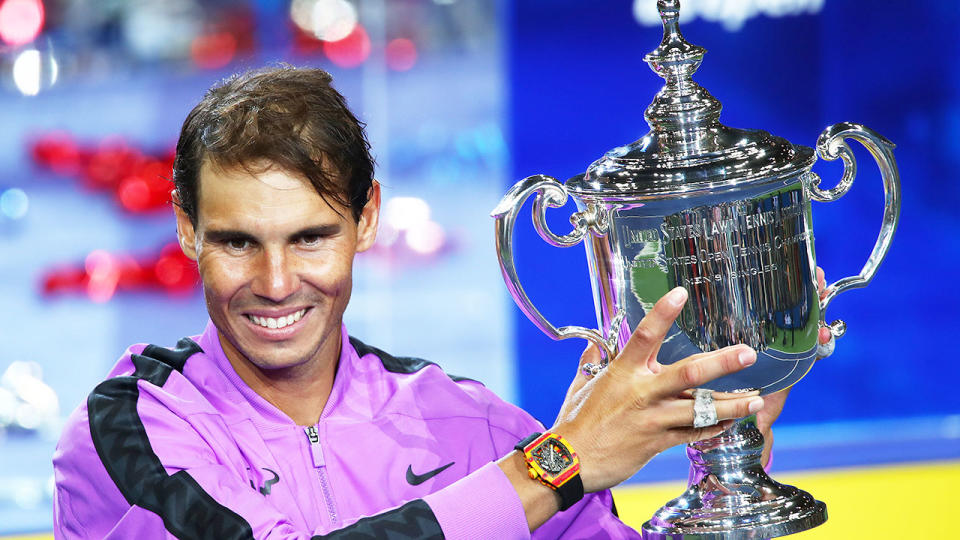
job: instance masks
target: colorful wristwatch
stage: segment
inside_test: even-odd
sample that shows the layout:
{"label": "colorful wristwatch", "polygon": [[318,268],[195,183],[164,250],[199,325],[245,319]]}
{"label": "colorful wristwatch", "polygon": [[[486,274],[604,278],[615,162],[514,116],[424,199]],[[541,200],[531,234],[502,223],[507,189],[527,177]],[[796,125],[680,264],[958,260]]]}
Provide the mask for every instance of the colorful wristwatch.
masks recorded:
{"label": "colorful wristwatch", "polygon": [[561,436],[550,432],[533,434],[518,443],[514,449],[523,452],[530,477],[539,481],[557,492],[561,499],[560,510],[566,510],[583,498],[584,494],[583,484],[580,475],[580,464],[578,456],[569,443]]}

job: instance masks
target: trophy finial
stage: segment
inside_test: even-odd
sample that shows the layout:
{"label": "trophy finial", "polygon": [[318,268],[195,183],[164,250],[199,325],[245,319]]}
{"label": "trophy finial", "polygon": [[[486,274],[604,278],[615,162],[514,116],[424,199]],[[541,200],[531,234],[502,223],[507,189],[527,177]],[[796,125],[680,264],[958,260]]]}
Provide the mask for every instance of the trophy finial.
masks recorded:
{"label": "trophy finial", "polygon": [[707,50],[686,41],[679,28],[680,0],[658,0],[658,8],[663,24],[663,38],[659,46],[645,56],[644,60],[666,83],[645,112],[645,118],[658,137],[662,149],[671,153],[707,152],[715,150],[716,142],[710,135],[719,124],[719,116],[722,106],[718,100],[691,79],[693,74],[699,67]]}

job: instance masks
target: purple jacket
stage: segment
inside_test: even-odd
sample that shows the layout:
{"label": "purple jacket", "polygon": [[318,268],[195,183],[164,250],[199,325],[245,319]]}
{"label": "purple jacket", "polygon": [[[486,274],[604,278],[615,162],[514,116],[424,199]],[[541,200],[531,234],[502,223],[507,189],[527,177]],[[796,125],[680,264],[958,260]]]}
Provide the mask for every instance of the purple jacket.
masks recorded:
{"label": "purple jacket", "polygon": [[[525,412],[504,402],[478,382],[448,377],[436,366],[421,359],[396,358],[344,335],[336,381],[317,426],[300,427],[244,384],[226,359],[213,324],[199,337],[181,340],[173,350],[155,346],[133,345],[67,423],[54,456],[56,485],[54,515],[56,538],[271,538],[530,538],[520,502],[506,477],[492,461],[508,453],[519,439],[543,428]],[[533,534],[535,538],[635,538],[639,535],[616,518],[609,491],[591,495],[569,510],[558,514]]]}

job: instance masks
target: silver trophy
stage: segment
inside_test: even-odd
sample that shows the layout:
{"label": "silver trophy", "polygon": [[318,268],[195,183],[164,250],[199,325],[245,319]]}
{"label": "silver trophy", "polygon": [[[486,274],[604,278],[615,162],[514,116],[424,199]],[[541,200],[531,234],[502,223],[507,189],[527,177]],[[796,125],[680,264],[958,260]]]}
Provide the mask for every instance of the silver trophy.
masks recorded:
{"label": "silver trophy", "polygon": [[[516,303],[537,327],[554,339],[582,337],[596,344],[603,354],[602,368],[626,343],[636,325],[659,298],[675,286],[684,285],[690,296],[657,358],[666,365],[696,353],[743,342],[758,350],[758,361],[750,368],[714,381],[706,388],[715,391],[759,390],[764,395],[790,387],[802,378],[818,358],[818,331],[826,326],[835,338],[846,332],[843,321],[825,322],[825,309],[839,293],[868,284],[888,250],[899,219],[900,189],[892,142],[864,126],[848,123],[831,125],[819,136],[815,151],[759,130],[733,129],[718,122],[722,104],[691,79],[706,51],[685,41],[678,27],[679,1],[659,0],[658,5],[664,28],[663,42],[643,59],[666,82],[644,114],[652,131],[637,141],[611,150],[565,184],[545,175],[530,176],[513,186],[494,210],[497,249],[505,282]],[[752,539],[782,536],[814,527],[826,521],[826,506],[802,490],[773,481],[759,464],[764,441],[753,416],[742,419],[722,435],[687,446],[694,477],[687,491],[661,508],[642,528],[645,539]],[[858,140],[874,157],[880,169],[886,198],[879,239],[860,273],[831,283],[820,300],[815,272],[811,201],[832,202],[848,192],[856,174],[856,162],[846,139]],[[512,240],[514,222],[524,201],[533,194],[533,225],[543,239],[554,246],[568,247],[584,241],[600,330],[574,326],[555,327],[536,309],[522,288],[514,263]],[[548,229],[544,211],[564,205],[571,194],[579,210],[570,218],[574,229],[562,237]],[[811,171],[817,155],[826,160],[843,160],[843,179],[831,190],[819,189],[820,178]]]}

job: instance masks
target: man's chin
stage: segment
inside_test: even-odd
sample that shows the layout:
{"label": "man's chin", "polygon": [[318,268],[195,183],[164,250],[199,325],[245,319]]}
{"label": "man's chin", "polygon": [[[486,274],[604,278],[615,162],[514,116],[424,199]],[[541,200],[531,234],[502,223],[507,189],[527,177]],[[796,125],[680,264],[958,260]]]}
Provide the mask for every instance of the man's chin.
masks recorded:
{"label": "man's chin", "polygon": [[271,350],[254,350],[243,351],[242,354],[250,364],[265,373],[272,373],[279,374],[284,371],[297,368],[308,363],[310,359],[309,355],[292,351],[286,352],[279,354],[275,349]]}

